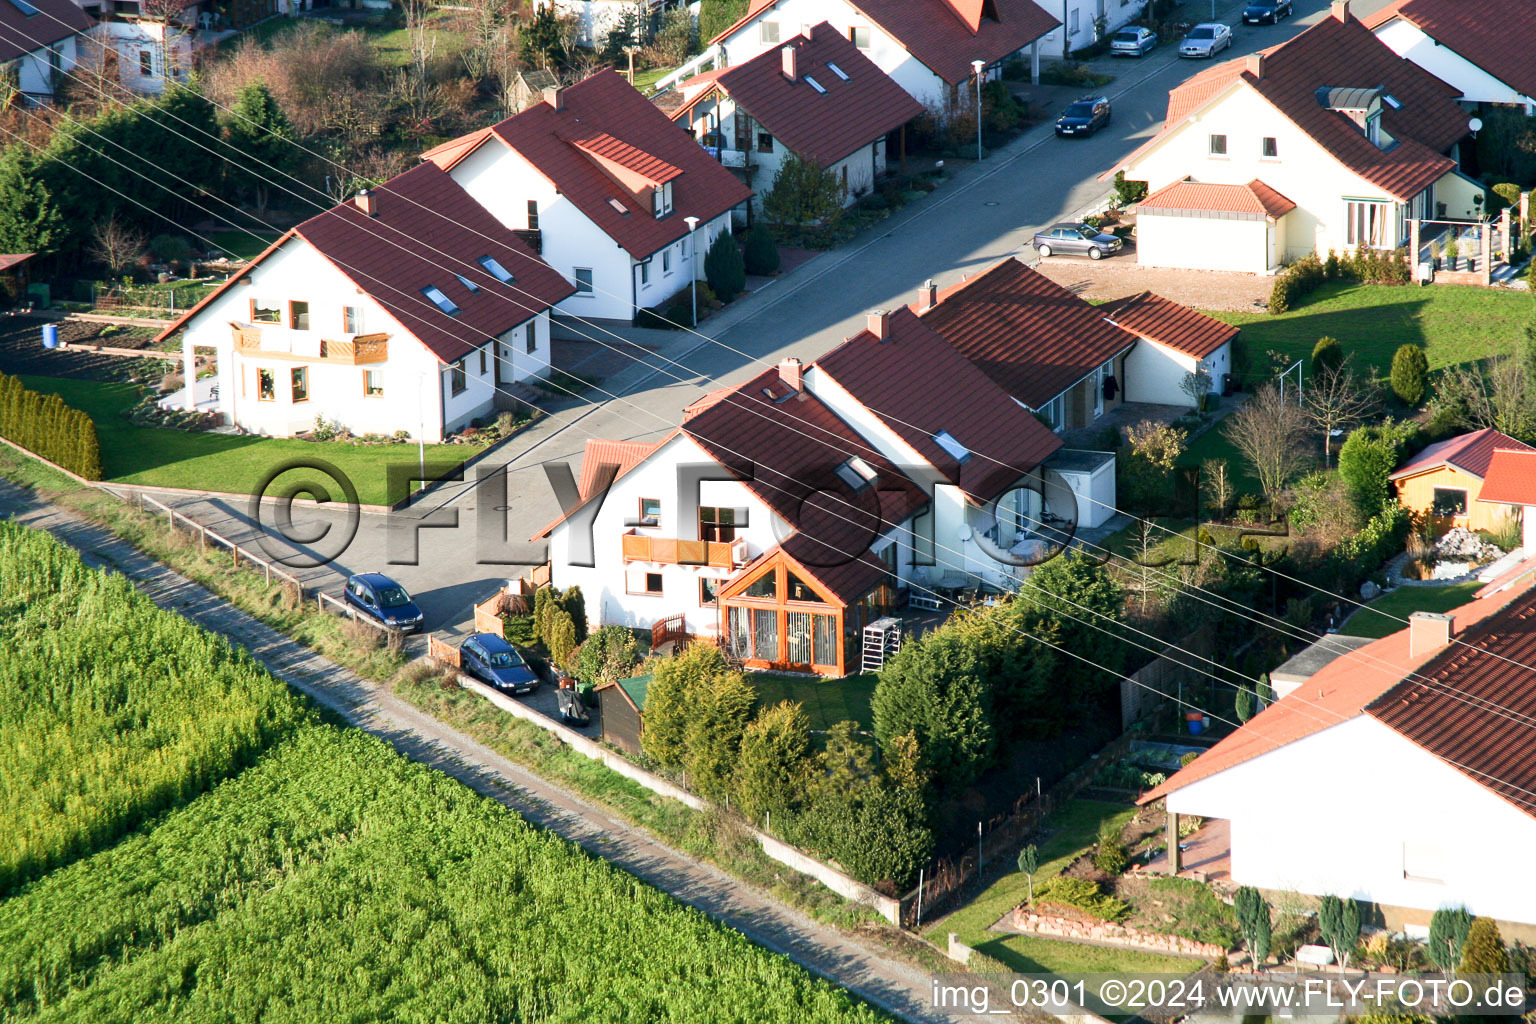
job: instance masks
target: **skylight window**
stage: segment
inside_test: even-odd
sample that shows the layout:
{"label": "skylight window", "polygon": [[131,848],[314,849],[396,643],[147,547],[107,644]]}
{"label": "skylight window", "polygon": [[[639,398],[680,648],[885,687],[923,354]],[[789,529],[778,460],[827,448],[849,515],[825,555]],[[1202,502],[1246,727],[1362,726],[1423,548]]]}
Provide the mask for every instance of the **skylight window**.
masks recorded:
{"label": "skylight window", "polygon": [[874,482],[877,476],[876,472],[869,464],[856,456],[851,458],[838,467],[835,472],[838,477],[856,491],[862,490]]}
{"label": "skylight window", "polygon": [[1402,109],[1402,103],[1396,97],[1389,93],[1383,95],[1382,99],[1384,103],[1388,105],[1391,109],[1398,110]]}
{"label": "skylight window", "polygon": [[933,440],[948,454],[959,462],[965,462],[970,456],[971,452],[951,434],[947,431],[942,430],[933,436]]}
{"label": "skylight window", "polygon": [[609,206],[622,216],[627,216],[629,211],[618,199],[610,197],[606,200]]}
{"label": "skylight window", "polygon": [[430,300],[443,312],[451,316],[460,313],[460,307],[438,288],[434,286],[429,286],[422,289],[422,293]]}
{"label": "skylight window", "polygon": [[505,284],[512,284],[515,280],[513,275],[496,259],[486,255],[478,260],[479,264],[489,273],[499,281]]}
{"label": "skylight window", "polygon": [[10,0],[11,4],[21,12],[26,17],[32,17],[38,13],[38,9],[26,0]]}
{"label": "skylight window", "polygon": [[827,68],[842,81],[850,81],[850,76],[835,63],[828,62]]}
{"label": "skylight window", "polygon": [[472,293],[478,292],[480,287],[462,275],[455,275],[460,283],[462,284]]}
{"label": "skylight window", "polygon": [[826,94],[826,89],[811,76],[805,74],[804,80],[811,88],[820,94]]}

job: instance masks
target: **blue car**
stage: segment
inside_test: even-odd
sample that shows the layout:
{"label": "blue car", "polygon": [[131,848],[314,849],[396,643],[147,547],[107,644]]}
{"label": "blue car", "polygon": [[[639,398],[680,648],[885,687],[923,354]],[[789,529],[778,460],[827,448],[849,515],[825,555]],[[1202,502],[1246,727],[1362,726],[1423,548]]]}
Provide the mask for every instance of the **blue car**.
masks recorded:
{"label": "blue car", "polygon": [[539,686],[539,679],[515,648],[503,638],[491,633],[475,633],[466,638],[460,646],[461,666],[466,673],[500,691],[521,694],[533,692]]}
{"label": "blue car", "polygon": [[404,632],[414,632],[420,629],[424,615],[405,589],[389,577],[378,573],[363,573],[349,577],[344,588],[345,603],[385,626]]}

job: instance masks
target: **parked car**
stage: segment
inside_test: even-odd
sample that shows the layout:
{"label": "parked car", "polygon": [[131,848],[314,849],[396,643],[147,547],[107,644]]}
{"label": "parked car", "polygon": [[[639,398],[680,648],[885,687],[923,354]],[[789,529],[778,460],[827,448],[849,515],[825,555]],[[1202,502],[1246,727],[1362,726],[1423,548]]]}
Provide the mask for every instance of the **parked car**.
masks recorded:
{"label": "parked car", "polygon": [[1132,26],[1117,31],[1111,38],[1110,47],[1110,56],[1128,56],[1141,57],[1156,47],[1158,42],[1158,35],[1146,27]]}
{"label": "parked car", "polygon": [[1086,96],[1071,104],[1055,122],[1055,131],[1058,136],[1090,135],[1111,121],[1111,104],[1106,96]]}
{"label": "parked car", "polygon": [[1232,45],[1232,35],[1231,28],[1223,23],[1208,22],[1198,24],[1192,28],[1180,43],[1179,56],[1189,58],[1213,58],[1216,54]]}
{"label": "parked car", "polygon": [[1123,247],[1123,240],[1112,234],[1108,234],[1088,224],[1061,223],[1051,226],[1035,234],[1033,240],[1035,248],[1042,259],[1055,254],[1085,254],[1096,260],[1119,252]]}
{"label": "parked car", "polygon": [[1244,24],[1277,24],[1282,18],[1291,16],[1293,12],[1292,0],[1251,0],[1242,12],[1242,20]]}
{"label": "parked car", "polygon": [[493,633],[475,633],[467,637],[460,646],[461,666],[466,673],[500,691],[521,694],[533,692],[539,685],[539,679],[520,654],[507,640]]}
{"label": "parked car", "polygon": [[421,628],[423,614],[406,590],[391,578],[379,573],[363,573],[349,577],[344,588],[344,603],[384,625],[405,632],[415,632]]}

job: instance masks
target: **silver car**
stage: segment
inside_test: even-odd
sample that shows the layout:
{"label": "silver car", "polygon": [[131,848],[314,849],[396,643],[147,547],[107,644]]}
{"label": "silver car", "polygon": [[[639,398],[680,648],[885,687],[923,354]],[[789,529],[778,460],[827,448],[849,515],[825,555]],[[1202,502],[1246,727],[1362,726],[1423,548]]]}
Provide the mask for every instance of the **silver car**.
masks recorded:
{"label": "silver car", "polygon": [[1075,223],[1059,223],[1043,229],[1034,235],[1033,242],[1039,256],[1043,259],[1055,254],[1085,254],[1095,260],[1114,255],[1122,249],[1124,243],[1120,238],[1087,224]]}
{"label": "silver car", "polygon": [[1181,42],[1179,48],[1179,57],[1192,58],[1212,58],[1219,52],[1231,46],[1233,41],[1231,28],[1224,23],[1209,22],[1198,24],[1191,29]]}
{"label": "silver car", "polygon": [[1141,57],[1157,46],[1158,35],[1146,27],[1132,26],[1116,31],[1110,40],[1110,55]]}

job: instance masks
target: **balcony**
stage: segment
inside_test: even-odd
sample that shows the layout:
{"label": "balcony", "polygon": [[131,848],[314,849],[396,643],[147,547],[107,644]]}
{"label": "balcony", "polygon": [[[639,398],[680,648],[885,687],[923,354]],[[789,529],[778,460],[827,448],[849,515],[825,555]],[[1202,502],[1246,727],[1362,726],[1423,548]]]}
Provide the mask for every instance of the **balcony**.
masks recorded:
{"label": "balcony", "polygon": [[231,324],[235,349],[246,355],[260,357],[355,366],[385,362],[388,357],[388,335],[381,333],[357,335],[339,340],[317,338],[311,332],[294,331],[278,326],[266,327],[238,324]]}
{"label": "balcony", "polygon": [[721,568],[731,568],[743,566],[750,560],[746,540],[740,537],[731,542],[713,542],[644,536],[630,529],[622,535],[622,555],[625,562],[643,562],[661,564],[697,565]]}

